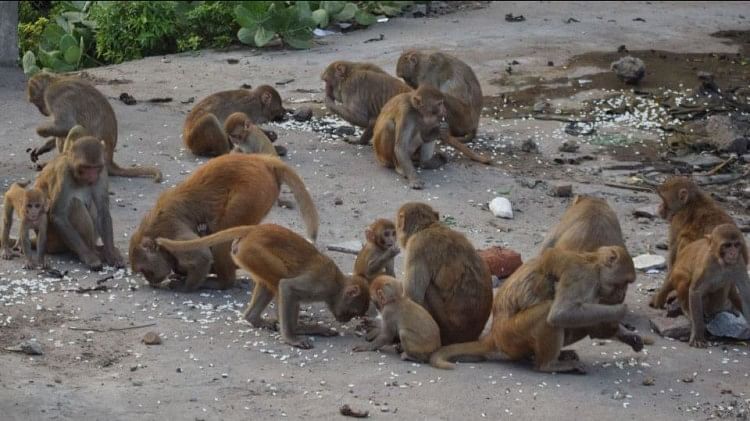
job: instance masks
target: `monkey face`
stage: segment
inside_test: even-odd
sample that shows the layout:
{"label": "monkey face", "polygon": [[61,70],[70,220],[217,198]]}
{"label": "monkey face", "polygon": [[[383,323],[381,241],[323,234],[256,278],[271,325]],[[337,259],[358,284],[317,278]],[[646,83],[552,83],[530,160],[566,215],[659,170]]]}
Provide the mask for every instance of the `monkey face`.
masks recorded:
{"label": "monkey face", "polygon": [[603,247],[599,250],[606,249],[607,256],[601,267],[600,274],[600,282],[598,295],[602,304],[618,304],[623,302],[627,289],[628,285],[634,282],[636,278],[635,269],[632,260],[625,250],[618,247]]}
{"label": "monkey face", "polygon": [[720,248],[720,256],[724,263],[730,265],[737,263],[740,259],[742,247],[742,243],[739,241],[726,241],[721,243]]}
{"label": "monkey face", "polygon": [[384,229],[380,238],[381,246],[383,248],[390,248],[396,245],[397,237],[395,228],[388,228]]}
{"label": "monkey face", "polygon": [[370,297],[367,281],[363,278],[358,276],[352,276],[346,286],[343,288],[339,298],[331,309],[337,321],[343,323],[347,322],[353,318],[365,315],[369,307]]}
{"label": "monkey face", "polygon": [[44,203],[40,201],[30,201],[26,203],[25,210],[25,216],[29,221],[34,222],[38,220],[40,216],[45,210]]}
{"label": "monkey face", "polygon": [[79,184],[92,185],[96,184],[98,180],[103,167],[102,165],[90,165],[80,164],[76,166],[75,165],[74,176],[76,180]]}
{"label": "monkey face", "polygon": [[157,285],[166,279],[172,273],[172,266],[165,255],[166,252],[159,250],[157,245],[150,239],[144,239],[140,245],[133,247],[130,254],[131,264],[133,271],[142,274],[151,285]]}

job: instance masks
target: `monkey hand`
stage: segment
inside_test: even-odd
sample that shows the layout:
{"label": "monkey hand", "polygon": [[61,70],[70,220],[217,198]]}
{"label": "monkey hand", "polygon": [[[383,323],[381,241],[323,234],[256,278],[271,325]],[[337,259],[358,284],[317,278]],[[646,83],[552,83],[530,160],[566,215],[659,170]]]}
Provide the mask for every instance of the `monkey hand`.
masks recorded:
{"label": "monkey hand", "polygon": [[449,137],[450,135],[449,125],[448,125],[447,121],[444,120],[440,122],[439,127],[439,138],[441,139],[445,139]]}
{"label": "monkey hand", "polygon": [[39,154],[38,148],[34,148],[29,152],[30,160],[34,163],[36,163],[38,161],[40,153]]}
{"label": "monkey hand", "polygon": [[400,248],[396,245],[394,245],[385,252],[389,255],[387,256],[393,257],[397,256],[400,252]]}
{"label": "monkey hand", "polygon": [[636,352],[640,352],[644,346],[644,342],[640,335],[631,333],[627,334],[618,335],[618,339],[622,342],[628,345]]}
{"label": "monkey hand", "polygon": [[414,179],[409,181],[409,187],[413,189],[418,190],[424,189],[425,183],[420,179]]}
{"label": "monkey hand", "polygon": [[110,251],[104,250],[104,261],[109,265],[119,269],[124,267],[124,260],[118,249],[114,248],[114,249]]}
{"label": "monkey hand", "polygon": [[94,253],[91,253],[81,256],[81,261],[93,271],[98,271],[102,269],[102,262],[98,256]]}
{"label": "monkey hand", "polygon": [[38,265],[41,270],[49,270],[51,267],[49,263],[43,260],[44,261],[39,262],[39,264]]}
{"label": "monkey hand", "polygon": [[3,248],[3,250],[1,254],[0,253],[0,257],[5,260],[11,260],[15,257],[15,253],[9,248]]}
{"label": "monkey hand", "polygon": [[282,341],[287,344],[297,348],[304,349],[312,349],[313,345],[309,339],[302,339],[298,337],[293,337],[291,338],[283,338]]}
{"label": "monkey hand", "polygon": [[707,343],[704,337],[695,334],[691,334],[689,341],[689,346],[697,348],[705,348],[707,347]]}

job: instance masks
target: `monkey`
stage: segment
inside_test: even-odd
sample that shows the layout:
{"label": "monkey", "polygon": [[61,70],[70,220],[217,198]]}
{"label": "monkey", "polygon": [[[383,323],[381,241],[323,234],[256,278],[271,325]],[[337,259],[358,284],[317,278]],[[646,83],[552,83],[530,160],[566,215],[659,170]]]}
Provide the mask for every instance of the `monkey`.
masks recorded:
{"label": "monkey", "polygon": [[37,134],[42,137],[53,137],[42,146],[31,150],[31,161],[36,162],[39,156],[57,146],[59,152],[63,152],[64,140],[73,126],[80,125],[93,137],[105,142],[105,162],[108,175],[127,177],[153,177],[155,182],[162,182],[162,173],[155,167],[144,167],[122,168],[113,161],[113,157],[118,135],[117,122],[114,111],[105,96],[87,81],[75,78],[54,75],[50,73],[42,72],[30,78],[27,84],[27,99],[37,107],[40,113],[52,118],[37,127]]}
{"label": "monkey", "polygon": [[[49,209],[47,197],[41,190],[34,188],[26,189],[27,183],[13,183],[4,195],[3,204],[4,211],[3,218],[2,245],[2,259],[10,259],[14,257],[10,242],[10,231],[12,224],[14,210],[20,222],[19,235],[16,245],[21,244],[21,249],[26,260],[24,269],[32,269],[38,265],[41,269],[47,269],[48,265],[45,261],[45,251],[47,236],[48,220],[47,213]],[[36,262],[31,249],[30,230],[34,230],[37,236],[36,253]]]}
{"label": "monkey", "polygon": [[464,235],[445,226],[439,222],[439,214],[427,204],[415,202],[403,204],[398,211],[396,223],[398,239],[406,254],[404,263],[405,267],[404,286],[409,298],[426,309],[440,327],[441,341],[443,345],[474,340],[480,335],[490,314],[492,303],[492,289],[489,269],[470,242]]}
{"label": "monkey", "polygon": [[[242,89],[222,91],[210,95],[199,102],[190,112],[186,118],[183,129],[183,140],[185,145],[194,155],[212,157],[222,155],[230,152],[233,146],[224,129],[224,123],[230,115],[236,112],[244,113],[254,124],[261,124],[271,121],[282,121],[287,113],[282,104],[282,100],[279,94],[272,86],[262,85],[252,90]],[[275,141],[277,137],[273,131],[263,131],[270,141]]]}
{"label": "monkey", "polygon": [[395,276],[394,267],[394,259],[400,252],[397,242],[396,229],[395,224],[391,221],[387,219],[377,219],[366,229],[365,234],[367,242],[362,248],[357,256],[354,265],[354,274],[361,276],[371,282],[377,276],[381,274],[386,274],[392,277]]}
{"label": "monkey", "polygon": [[225,121],[224,126],[224,130],[227,135],[228,139],[234,146],[231,152],[248,153],[246,154],[261,153],[276,156],[280,156],[279,151],[285,156],[286,150],[283,146],[273,145],[268,136],[243,113],[239,112],[234,112]]}
{"label": "monkey", "polygon": [[395,168],[396,172],[406,177],[412,189],[424,189],[424,182],[419,178],[412,162],[412,157],[418,153],[420,166],[427,169],[437,169],[446,162],[439,154],[435,154],[435,140],[440,136],[442,141],[457,149],[471,159],[488,165],[490,160],[474,153],[467,147],[448,134],[441,134],[440,126],[447,114],[443,96],[438,90],[428,86],[421,86],[415,91],[397,95],[389,100],[379,114],[373,132],[373,144],[377,160],[383,166]]}
{"label": "monkey", "polygon": [[[418,362],[429,362],[432,354],[441,347],[439,326],[426,310],[405,295],[402,283],[391,276],[385,275],[377,276],[370,286],[370,297],[382,314],[382,322],[377,336],[372,343],[366,346],[358,346],[353,349],[355,352],[372,351],[378,350],[385,346],[393,344],[395,339],[399,338],[401,351],[400,355],[402,360],[408,360]],[[441,364],[437,362],[436,368],[451,368],[453,364]]]}
{"label": "monkey", "polygon": [[747,273],[748,252],[743,235],[734,224],[723,224],[715,227],[708,235],[685,246],[679,251],[665,289],[675,289],[684,314],[688,315],[691,322],[690,346],[701,348],[706,347],[704,318],[709,318],[722,311],[731,309],[729,295],[735,284],[734,279],[740,278],[742,273]]}
{"label": "monkey", "polygon": [[555,247],[544,250],[541,255],[526,262],[501,285],[494,297],[493,315],[490,333],[477,341],[446,346],[435,352],[431,358],[431,363],[447,365],[453,358],[466,356],[515,361],[533,356],[535,369],[544,372],[586,373],[586,369],[574,351],[561,348],[578,341],[581,337],[570,332],[605,323],[618,324],[627,312],[626,304],[601,304],[599,297],[606,296],[611,292],[604,287],[618,292],[635,280],[635,272],[632,260],[626,250],[619,246],[603,246],[592,252],[576,252]]}
{"label": "monkey", "polygon": [[[669,222],[669,255],[667,261],[667,274],[664,282],[658,293],[653,296],[649,304],[655,308],[662,308],[671,289],[670,279],[672,267],[676,260],[677,255],[685,246],[710,234],[717,225],[730,224],[736,225],[733,219],[706,193],[687,177],[678,176],[669,178],[656,189],[662,201],[657,212],[661,217]],[[750,276],[745,272],[734,279],[736,290],[730,289],[730,298],[746,319],[750,320]]]}
{"label": "monkey", "polygon": [[415,89],[424,85],[430,85],[440,90],[445,96],[445,103],[448,115],[447,117],[451,135],[457,137],[457,141],[468,142],[472,140],[476,134],[482,107],[483,96],[480,84],[473,70],[465,63],[457,58],[442,52],[427,52],[411,50],[403,53],[398,59],[396,69],[397,76],[402,78],[410,86]]}
{"label": "monkey", "polygon": [[[211,160],[197,169],[192,175],[174,188],[161,194],[154,207],[145,216],[130,240],[129,255],[132,270],[143,275],[152,287],[159,285],[172,273],[187,276],[183,279],[170,280],[169,288],[190,292],[202,287],[217,289],[227,289],[233,287],[236,279],[236,267],[230,256],[230,244],[221,244],[211,248],[206,247],[186,252],[170,252],[158,246],[154,240],[158,237],[177,240],[188,240],[236,226],[258,224],[269,212],[278,198],[281,183],[288,185],[300,207],[300,212],[306,226],[308,236],[313,242],[317,237],[319,218],[315,205],[303,182],[295,172],[278,158],[263,154],[226,154]],[[217,275],[216,279],[205,279],[211,271]]]}
{"label": "monkey", "polygon": [[[119,268],[124,266],[123,259],[119,251],[114,244],[114,236],[109,204],[108,174],[106,169],[107,143],[92,136],[87,136],[81,131],[75,131],[66,138],[66,151],[51,160],[42,170],[35,182],[34,187],[42,191],[49,199],[49,227],[47,235],[47,250],[50,254],[69,250],[75,253],[80,260],[92,270],[101,270],[102,261],[109,265]],[[103,243],[101,249],[96,245],[99,237]]]}
{"label": "monkey", "polygon": [[262,318],[262,314],[273,298],[277,297],[279,322],[282,341],[294,347],[309,349],[313,347],[311,341],[296,336],[300,334],[331,336],[337,335],[336,331],[319,325],[305,325],[298,322],[300,303],[325,302],[338,321],[344,323],[365,313],[369,304],[368,282],[360,276],[344,276],[332,260],[318,251],[314,245],[290,230],[275,224],[263,224],[234,227],[197,239],[179,241],[157,238],[156,244],[175,253],[183,253],[198,249],[205,249],[231,241],[231,257],[235,264],[250,273],[255,283],[251,301],[244,313],[244,318],[255,327],[273,328],[276,323]]}
{"label": "monkey", "polygon": [[325,81],[325,104],[327,108],[351,124],[365,129],[358,141],[352,143],[363,145],[369,144],[377,117],[385,104],[393,97],[402,93],[410,92],[412,89],[401,80],[388,74],[379,67],[371,63],[340,61],[335,61],[327,66],[321,75],[321,80]]}

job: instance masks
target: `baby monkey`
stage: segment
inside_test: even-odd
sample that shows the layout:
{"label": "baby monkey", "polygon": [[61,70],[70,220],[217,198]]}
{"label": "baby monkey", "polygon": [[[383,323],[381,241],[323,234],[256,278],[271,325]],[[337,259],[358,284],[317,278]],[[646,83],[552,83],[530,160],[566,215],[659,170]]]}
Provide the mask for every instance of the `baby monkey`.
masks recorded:
{"label": "baby monkey", "polygon": [[[24,189],[30,183],[13,183],[4,196],[4,207],[2,241],[2,259],[12,259],[14,255],[10,243],[10,230],[12,225],[14,209],[20,222],[19,235],[16,246],[20,245],[26,261],[23,269],[33,269],[37,265],[42,268],[47,268],[45,261],[45,252],[47,233],[48,215],[48,201],[44,193],[36,188]],[[36,263],[32,255],[30,233],[31,229],[37,233],[36,256]]]}
{"label": "baby monkey", "polygon": [[391,276],[395,276],[394,267],[394,259],[400,252],[397,242],[396,229],[395,224],[391,221],[387,219],[377,219],[366,229],[365,233],[367,242],[363,247],[357,256],[354,266],[354,274],[364,277],[371,283],[376,276],[383,274]]}

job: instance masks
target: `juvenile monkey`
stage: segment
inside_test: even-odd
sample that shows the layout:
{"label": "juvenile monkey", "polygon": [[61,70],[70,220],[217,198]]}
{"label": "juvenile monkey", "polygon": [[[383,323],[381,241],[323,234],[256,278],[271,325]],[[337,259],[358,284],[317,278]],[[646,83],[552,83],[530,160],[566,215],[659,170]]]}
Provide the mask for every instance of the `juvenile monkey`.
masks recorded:
{"label": "juvenile monkey", "polygon": [[328,66],[321,75],[321,79],[325,82],[325,104],[327,108],[351,124],[365,129],[357,144],[368,145],[372,136],[375,122],[383,106],[393,97],[401,93],[410,92],[411,88],[400,80],[388,74],[379,67],[373,64],[359,62],[335,61]]}
{"label": "juvenile monkey", "polygon": [[735,286],[734,280],[740,278],[742,273],[747,273],[748,252],[743,235],[734,224],[722,224],[714,228],[710,234],[683,247],[678,254],[667,283],[661,290],[676,290],[678,299],[683,311],[691,320],[690,346],[701,348],[706,347],[704,318],[710,318],[719,312],[731,309],[729,295]]}
{"label": "juvenile monkey", "polygon": [[[366,346],[358,346],[354,348],[354,352],[375,351],[392,344],[398,338],[402,347],[401,359],[419,362],[430,362],[430,356],[441,346],[440,337],[440,330],[437,324],[426,310],[406,296],[401,282],[390,276],[380,274],[372,283],[370,287],[370,297],[380,311],[382,318],[382,322],[377,336],[371,344]],[[451,368],[453,364],[444,365],[438,362],[435,366],[439,368]]]}
{"label": "juvenile monkey", "polygon": [[[37,265],[44,269],[48,267],[45,261],[45,250],[47,238],[48,210],[48,202],[46,196],[41,190],[34,188],[28,189],[24,188],[29,184],[13,183],[5,194],[3,202],[4,209],[2,239],[2,259],[12,259],[14,255],[10,243],[10,232],[13,220],[14,209],[20,223],[18,242],[21,246],[22,251],[26,261],[23,269],[32,269]],[[37,236],[36,253],[36,262],[32,253],[30,234],[31,229],[35,231]]]}
{"label": "juvenile monkey", "polygon": [[354,263],[354,274],[361,276],[371,282],[377,275],[384,274],[395,277],[394,266],[394,259],[400,252],[397,242],[396,227],[392,221],[385,219],[378,219],[366,229],[365,233],[367,242],[360,251]]}
{"label": "juvenile monkey", "polygon": [[[186,118],[183,129],[183,140],[185,144],[195,155],[204,156],[219,156],[230,152],[233,146],[224,129],[224,123],[231,114],[238,112],[244,113],[254,124],[260,124],[270,121],[282,121],[287,111],[283,107],[280,95],[272,86],[262,85],[253,90],[240,89],[217,92],[201,100],[190,112]],[[266,136],[273,142],[276,138],[276,133],[269,131],[265,131]]]}
{"label": "juvenile monkey", "polygon": [[332,260],[318,251],[315,246],[302,237],[283,227],[273,224],[264,224],[235,227],[198,239],[179,241],[157,238],[156,243],[173,252],[187,252],[192,250],[211,247],[233,241],[231,245],[231,257],[237,265],[250,273],[255,283],[252,299],[244,314],[246,320],[256,327],[274,328],[275,322],[262,319],[263,312],[273,298],[277,297],[279,322],[282,340],[289,345],[304,349],[314,347],[309,340],[300,338],[297,334],[335,336],[338,332],[318,325],[306,325],[298,322],[300,303],[325,302],[339,322],[347,322],[354,317],[364,315],[369,305],[368,285],[365,279],[357,276],[345,277]]}
{"label": "juvenile monkey", "polygon": [[427,52],[411,50],[403,53],[398,60],[396,70],[397,76],[403,78],[406,83],[413,88],[428,85],[434,86],[445,95],[445,102],[448,112],[448,120],[451,135],[458,137],[463,143],[472,140],[476,133],[481,112],[483,98],[480,84],[474,72],[467,64],[453,56],[440,52]]}
{"label": "juvenile monkey", "polygon": [[[172,272],[186,276],[184,280],[171,282],[169,287],[185,291],[194,291],[201,287],[221,289],[232,288],[236,278],[236,267],[230,255],[230,244],[220,244],[210,248],[205,247],[184,252],[171,252],[156,245],[155,238],[160,237],[178,240],[188,240],[236,226],[260,223],[277,201],[281,183],[289,186],[298,204],[310,239],[314,241],[317,236],[319,221],[318,214],[313,201],[303,182],[295,172],[278,158],[262,154],[227,154],[208,161],[176,187],[166,191],[160,196],[152,210],[148,212],[131,238],[129,254],[132,270],[141,273],[151,285],[161,284]],[[216,279],[206,279],[211,271],[217,275]]]}
{"label": "juvenile monkey", "polygon": [[27,96],[29,101],[37,107],[42,114],[52,118],[37,127],[37,133],[43,137],[53,137],[42,146],[31,151],[31,159],[35,163],[40,155],[53,149],[56,145],[59,151],[63,151],[65,138],[72,127],[79,124],[93,137],[105,143],[104,157],[108,174],[112,176],[135,177],[153,177],[155,182],[161,182],[162,173],[155,167],[122,168],[112,160],[117,142],[117,121],[113,110],[105,96],[89,83],[81,79],[59,76],[44,72],[33,76],[27,83]]}
{"label": "juvenile monkey", "polygon": [[491,276],[488,268],[473,246],[464,235],[440,224],[438,213],[426,204],[413,202],[402,205],[397,214],[397,234],[402,247],[406,251],[404,286],[409,297],[428,311],[440,327],[442,345],[475,340],[481,334],[491,310],[492,302]]}
{"label": "juvenile monkey", "polygon": [[279,156],[276,149],[270,140],[265,133],[248,118],[244,113],[237,112],[230,115],[226,120],[224,124],[224,130],[227,135],[230,142],[234,145],[233,152],[239,152],[248,154],[259,153],[275,156]]}
{"label": "juvenile monkey", "polygon": [[435,142],[440,136],[442,141],[457,149],[474,161],[489,164],[490,160],[474,153],[464,145],[451,136],[441,134],[440,124],[446,117],[447,113],[443,95],[437,90],[428,86],[421,86],[415,91],[397,95],[387,102],[380,113],[374,127],[373,143],[377,161],[384,166],[395,169],[397,173],[406,177],[413,189],[422,189],[425,183],[419,178],[411,159],[418,153],[420,167],[428,169],[437,169],[446,162],[439,154],[435,154]]}
{"label": "juvenile monkey", "polygon": [[439,364],[448,364],[451,359],[462,356],[468,356],[516,361],[533,356],[536,370],[546,372],[570,372],[585,373],[585,368],[574,351],[561,351],[563,347],[578,341],[582,336],[569,332],[595,327],[603,323],[616,324],[624,317],[627,309],[625,304],[601,304],[599,298],[624,288],[635,280],[635,272],[632,261],[626,250],[619,246],[604,246],[593,252],[577,252],[554,248],[546,249],[539,258],[531,259],[515,272],[501,285],[494,298],[491,332],[477,341],[445,346],[432,355],[432,361]]}

